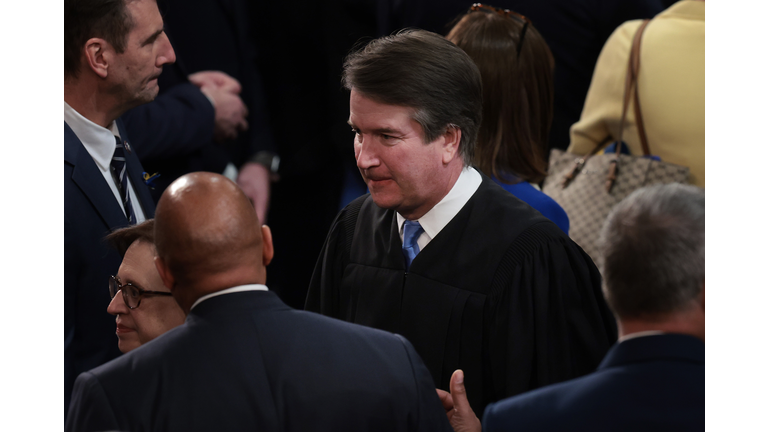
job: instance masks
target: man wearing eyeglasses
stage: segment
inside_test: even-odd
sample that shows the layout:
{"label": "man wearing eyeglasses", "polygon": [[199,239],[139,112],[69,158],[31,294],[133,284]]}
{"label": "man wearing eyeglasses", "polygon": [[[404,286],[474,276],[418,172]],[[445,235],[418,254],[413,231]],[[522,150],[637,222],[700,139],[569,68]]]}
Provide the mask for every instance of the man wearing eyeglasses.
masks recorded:
{"label": "man wearing eyeglasses", "polygon": [[600,274],[590,258],[552,222],[471,167],[475,139],[481,121],[482,97],[480,73],[468,54],[435,33],[417,30],[377,39],[345,60],[343,83],[350,92],[349,122],[355,134],[354,147],[358,168],[371,193],[352,202],[336,218],[317,263],[306,301],[307,310],[404,335],[414,346],[429,369],[437,387],[447,390],[452,372],[460,368],[466,372],[468,394],[474,411],[482,412],[486,404],[537,387],[592,372],[617,336],[615,324],[600,291]]}

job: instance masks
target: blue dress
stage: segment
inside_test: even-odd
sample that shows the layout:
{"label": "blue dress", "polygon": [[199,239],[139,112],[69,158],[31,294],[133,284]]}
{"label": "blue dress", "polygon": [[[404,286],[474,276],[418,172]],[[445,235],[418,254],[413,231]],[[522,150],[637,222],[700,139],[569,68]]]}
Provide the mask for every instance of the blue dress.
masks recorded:
{"label": "blue dress", "polygon": [[566,213],[560,205],[550,197],[534,187],[530,183],[523,181],[513,184],[509,184],[502,182],[493,176],[492,178],[496,183],[515,196],[537,210],[544,216],[552,221],[567,235],[569,231],[569,219]]}

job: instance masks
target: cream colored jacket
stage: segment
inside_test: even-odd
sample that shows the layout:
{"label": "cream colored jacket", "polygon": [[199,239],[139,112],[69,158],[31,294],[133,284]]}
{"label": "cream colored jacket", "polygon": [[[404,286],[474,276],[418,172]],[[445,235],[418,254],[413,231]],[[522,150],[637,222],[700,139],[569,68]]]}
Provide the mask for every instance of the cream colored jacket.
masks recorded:
{"label": "cream colored jacket", "polygon": [[[639,80],[640,103],[651,153],[657,155],[664,161],[689,167],[691,171],[690,182],[703,188],[705,184],[705,6],[703,1],[682,0],[658,15],[647,27],[642,39]],[[584,155],[607,139],[613,140],[618,137],[628,60],[634,35],[642,20],[624,22],[610,37],[599,56],[580,120],[571,127],[571,143],[567,151]],[[623,139],[628,145],[633,155],[642,155],[642,150],[636,126],[634,113],[630,102]]]}

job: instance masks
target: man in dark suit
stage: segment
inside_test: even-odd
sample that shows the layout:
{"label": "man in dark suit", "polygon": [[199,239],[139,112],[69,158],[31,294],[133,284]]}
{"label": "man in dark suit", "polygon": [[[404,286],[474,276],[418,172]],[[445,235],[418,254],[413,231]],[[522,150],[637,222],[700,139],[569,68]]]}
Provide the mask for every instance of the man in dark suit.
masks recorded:
{"label": "man in dark suit", "polygon": [[[488,406],[483,419],[483,429],[487,431],[515,430],[536,431],[704,431],[704,372],[705,296],[704,292],[705,260],[705,192],[693,186],[673,184],[641,189],[629,196],[613,210],[604,227],[602,250],[606,297],[618,320],[621,338],[604,358],[598,370],[590,375],[523,394]],[[480,424],[467,403],[462,371],[456,371],[452,379],[450,395],[438,390],[455,431],[480,431]]]}
{"label": "man in dark suit", "polygon": [[108,276],[116,271],[121,257],[101,240],[113,229],[154,217],[154,205],[142,177],[143,169],[126,136],[126,132],[118,117],[128,109],[154,99],[158,92],[157,79],[164,65],[175,62],[175,54],[163,30],[163,22],[154,0],[123,1],[65,0],[64,155],[65,314],[65,414],[75,377],[81,372],[97,366],[119,355],[114,333],[114,319],[105,311],[110,299],[107,288]]}
{"label": "man in dark suit", "polygon": [[428,371],[409,342],[400,336],[289,308],[265,286],[266,266],[274,255],[270,229],[260,225],[253,207],[238,185],[218,174],[198,172],[186,175],[171,184],[159,201],[155,220],[156,264],[165,285],[188,316],[185,323],[113,361],[81,375],[77,380],[66,429],[70,431],[114,430],[181,431],[242,430],[289,431],[395,431],[450,430]]}

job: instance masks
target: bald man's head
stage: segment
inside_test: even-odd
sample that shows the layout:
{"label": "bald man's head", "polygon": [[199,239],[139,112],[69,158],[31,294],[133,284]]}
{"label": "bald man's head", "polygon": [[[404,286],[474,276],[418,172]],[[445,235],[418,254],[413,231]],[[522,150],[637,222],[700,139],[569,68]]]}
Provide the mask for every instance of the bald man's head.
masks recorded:
{"label": "bald man's head", "polygon": [[[184,297],[196,297],[238,285],[252,283],[264,283],[266,279],[265,265],[272,259],[271,236],[266,227],[261,227],[254,209],[249,200],[237,185],[227,178],[217,174],[199,172],[185,175],[174,181],[163,194],[158,204],[155,216],[155,242],[160,262],[158,266],[162,276],[164,267],[167,274],[164,280],[172,291],[184,309],[180,296]],[[176,292],[176,286],[183,286],[183,292]]]}

